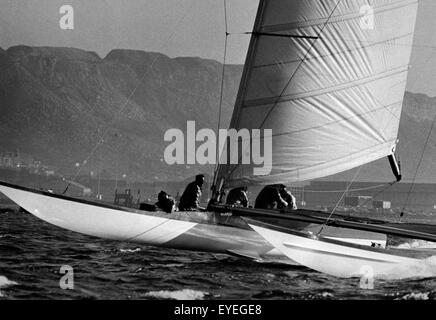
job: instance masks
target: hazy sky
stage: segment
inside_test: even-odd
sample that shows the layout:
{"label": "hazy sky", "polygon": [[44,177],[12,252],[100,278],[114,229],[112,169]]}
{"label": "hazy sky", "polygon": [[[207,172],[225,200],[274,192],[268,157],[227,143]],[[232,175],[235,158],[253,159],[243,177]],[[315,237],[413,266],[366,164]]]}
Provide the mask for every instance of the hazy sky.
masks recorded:
{"label": "hazy sky", "polygon": [[[103,58],[111,49],[118,48],[136,49],[161,52],[170,56],[198,56],[223,61],[224,25],[223,0],[0,0],[0,47],[6,49],[11,46],[21,44],[36,46],[59,46],[76,47],[97,52]],[[436,45],[436,0],[419,0],[420,4],[411,69],[407,89],[414,92],[422,92],[436,97],[436,49],[431,47]],[[250,31],[254,21],[258,0],[227,0],[229,31],[234,32]],[[229,39],[228,63],[243,63],[248,45],[249,35],[232,35]],[[60,15],[59,10],[62,5],[70,5],[74,8],[75,30],[61,30],[59,26]]]}

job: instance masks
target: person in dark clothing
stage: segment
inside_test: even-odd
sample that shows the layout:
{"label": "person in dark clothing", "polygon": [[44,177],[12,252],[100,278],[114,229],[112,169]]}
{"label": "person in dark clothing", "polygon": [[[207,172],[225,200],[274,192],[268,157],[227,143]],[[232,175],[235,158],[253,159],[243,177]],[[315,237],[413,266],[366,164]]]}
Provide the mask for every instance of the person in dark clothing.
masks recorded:
{"label": "person in dark clothing", "polygon": [[200,198],[202,194],[202,186],[204,183],[204,175],[197,175],[195,181],[191,182],[186,188],[181,197],[179,203],[179,211],[200,211],[205,210],[199,204]]}
{"label": "person in dark clothing", "polygon": [[278,185],[269,185],[265,187],[264,187],[258,195],[255,202],[255,208],[262,209],[266,209],[283,208],[288,206],[288,203],[284,200],[280,194],[279,187]]}
{"label": "person in dark clothing", "polygon": [[239,188],[235,188],[231,190],[227,196],[226,200],[226,204],[229,205],[239,205],[245,208],[247,208],[249,202],[247,194],[247,187],[241,187]]}
{"label": "person in dark clothing", "polygon": [[168,213],[172,213],[175,209],[175,200],[169,195],[166,192],[162,191],[158,194],[158,202],[155,203],[156,206],[160,209]]}
{"label": "person in dark clothing", "polygon": [[296,199],[291,192],[287,190],[285,185],[281,184],[271,185],[267,186],[261,191],[256,199],[255,208],[264,209],[273,209],[275,208],[280,209],[289,208],[287,209],[297,210]]}
{"label": "person in dark clothing", "polygon": [[279,191],[280,195],[285,202],[287,202],[288,205],[284,207],[280,207],[278,206],[279,209],[286,208],[288,208],[292,210],[297,210],[296,199],[289,190],[287,190],[285,185],[279,185]]}

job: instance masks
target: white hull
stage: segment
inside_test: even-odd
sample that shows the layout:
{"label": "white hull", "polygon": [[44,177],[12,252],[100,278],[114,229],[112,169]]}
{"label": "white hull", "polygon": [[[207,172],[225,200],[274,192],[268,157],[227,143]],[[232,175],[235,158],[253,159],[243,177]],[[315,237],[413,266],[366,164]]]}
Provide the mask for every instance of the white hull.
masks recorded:
{"label": "white hull", "polygon": [[[42,220],[62,228],[84,234],[112,240],[125,241],[172,248],[231,254],[261,261],[267,261],[282,262],[294,265],[298,264],[278,250],[252,229],[240,217],[234,217],[233,223],[218,223],[217,218],[218,213],[183,212],[168,214],[161,212],[147,212],[76,199],[25,188],[4,183],[0,183],[0,191],[24,209]],[[368,244],[375,242],[384,245],[386,239],[383,235],[365,232],[360,232],[360,238],[355,238],[359,231],[327,227],[327,232],[332,237],[342,236],[343,241]],[[311,225],[306,229],[310,230],[317,227]],[[229,218],[225,216],[223,220],[227,222]]]}
{"label": "white hull", "polygon": [[[427,258],[433,255],[428,252],[414,252],[410,250],[398,250],[366,247],[320,237],[306,233],[289,231],[283,231],[273,230],[267,226],[263,226],[255,221],[249,220],[249,225],[276,248],[289,258],[300,264],[320,272],[334,276],[346,278],[353,277],[362,277],[391,278],[397,274],[399,278],[413,276],[413,274],[401,271],[415,266],[421,262],[424,257]],[[436,250],[432,253],[436,256]]]}
{"label": "white hull", "polygon": [[33,215],[45,221],[62,228],[81,233],[102,238],[116,240],[138,242],[157,245],[164,243],[193,228],[197,224],[191,222],[174,220],[166,218],[143,215],[77,202],[69,201],[61,198],[49,197],[36,193],[32,193],[3,186],[0,186],[0,191]]}
{"label": "white hull", "polygon": [[106,239],[173,248],[230,254],[268,262],[279,262],[295,265],[296,263],[288,259],[252,230],[241,219],[240,223],[245,225],[245,229],[210,223],[205,223],[205,219],[210,218],[211,212],[206,218],[197,212],[188,212],[169,214],[161,212],[147,212],[80,200],[16,186],[0,182],[0,191],[17,204],[28,212],[45,221],[56,226],[79,233]]}

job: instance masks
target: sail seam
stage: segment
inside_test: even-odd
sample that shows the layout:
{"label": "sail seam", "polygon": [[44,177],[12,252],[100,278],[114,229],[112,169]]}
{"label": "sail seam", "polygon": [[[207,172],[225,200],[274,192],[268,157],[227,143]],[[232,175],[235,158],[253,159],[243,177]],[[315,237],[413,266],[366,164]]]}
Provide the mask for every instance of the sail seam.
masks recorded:
{"label": "sail seam", "polygon": [[[286,85],[281,92],[280,96],[284,94],[286,90],[289,86],[297,73],[300,69],[304,62],[304,60],[310,53],[317,42],[317,39],[311,43],[310,48],[306,52],[302,61],[298,65],[296,69],[295,69]],[[341,2],[341,0],[337,0],[336,4],[325,23],[317,33],[318,39],[324,31],[325,28]],[[259,128],[260,129],[262,128],[277,105],[280,101],[280,97],[276,100],[266,115]],[[239,166],[234,167],[227,175],[224,180],[225,181],[229,179],[233,173]],[[240,104],[239,115],[244,108],[244,98],[246,93],[244,92],[242,97],[241,106]],[[251,75],[252,71],[247,75],[247,79]],[[263,15],[265,7],[263,9],[262,15]],[[262,3],[265,4],[265,2]]]}
{"label": "sail seam", "polygon": [[[346,84],[342,84],[324,89],[318,90],[309,91],[304,93],[299,93],[287,95],[275,96],[267,98],[248,100],[247,99],[241,108],[246,108],[257,107],[271,104],[275,103],[287,102],[297,100],[328,94],[332,92],[336,92],[346,90],[352,88],[358,87],[364,84],[383,79],[395,75],[403,73],[408,71],[410,65],[406,65],[389,71],[353,81]],[[402,70],[395,70],[400,68]]]}
{"label": "sail seam", "polygon": [[[393,145],[397,140],[396,138],[391,140],[387,141],[381,145],[378,143],[368,147],[369,148],[359,150],[359,151],[347,154],[340,157],[326,160],[322,162],[317,163],[311,166],[304,166],[294,168],[290,170],[287,168],[283,168],[277,171],[279,172],[274,174],[277,178],[280,175],[291,175],[292,173],[304,171],[312,171],[316,172],[316,168],[341,161],[342,160],[353,158],[365,153],[370,154],[375,153],[379,150],[381,150],[387,146],[389,146],[389,151],[392,143]],[[381,158],[382,157],[376,157],[371,162]],[[334,167],[332,167],[331,170],[334,170]],[[306,180],[312,179],[311,177]],[[280,181],[276,183],[281,183]],[[304,175],[307,176],[307,174]],[[279,166],[281,165],[276,165]]]}
{"label": "sail seam", "polygon": [[[258,164],[241,165],[240,161],[222,166],[221,179],[226,187],[249,184],[258,185],[302,181],[326,176],[354,168],[389,155],[397,140],[399,116],[403,102],[403,94],[409,68],[412,32],[418,2],[414,0],[376,1],[331,1],[301,4],[294,7],[295,13],[287,14],[282,6],[271,1],[262,1],[264,13],[261,25],[256,24],[252,34],[258,36],[254,54],[247,69],[244,92],[239,96],[237,121],[233,123],[232,128],[262,129],[267,126],[274,130],[258,138],[272,143],[270,172],[265,176],[257,176],[254,170]],[[316,41],[270,38],[275,36],[315,34],[322,43]],[[363,10],[366,4],[370,5],[370,13]],[[328,19],[323,17],[330,13]]]}
{"label": "sail seam", "polygon": [[365,149],[362,149],[356,152],[349,153],[340,157],[327,160],[321,162],[309,167],[305,166],[306,167],[299,167],[293,170],[287,172],[297,171],[301,171],[302,169],[307,170],[318,166],[327,164],[332,162],[336,162],[345,159],[367,152],[367,151],[377,149],[378,146],[381,149],[387,145],[391,145],[389,144],[394,143],[398,140],[396,138],[387,141],[382,144],[382,145],[379,143],[372,145]]}
{"label": "sail seam", "polygon": [[[329,57],[333,57],[345,53],[350,53],[354,51],[364,50],[362,49],[370,48],[390,42],[402,39],[410,36],[414,36],[412,32],[393,38],[391,38],[377,42],[370,43],[366,45],[358,46],[347,50],[339,51],[329,54],[322,55],[309,58],[306,58],[305,61],[309,61],[318,60]],[[278,63],[268,63],[270,64],[255,65],[252,69],[259,69],[267,67],[270,67],[278,65]],[[284,61],[280,61],[280,65],[290,64],[303,61],[301,58],[296,60]],[[389,44],[392,46],[404,46],[404,44]],[[344,42],[355,41],[357,40],[344,40]]]}
{"label": "sail seam", "polygon": [[[329,126],[343,121],[347,121],[358,118],[362,118],[367,115],[381,111],[384,109],[387,109],[396,105],[402,105],[404,100],[405,99],[400,99],[402,100],[387,105],[383,105],[378,108],[362,113],[356,114],[352,116],[346,118],[338,119],[334,121],[328,122],[322,125],[316,126],[311,127],[295,131],[290,131],[281,133],[277,133],[270,136],[275,137],[289,135],[296,134],[315,129],[317,129]],[[265,137],[259,137],[259,140],[264,140]],[[398,119],[392,112],[388,110],[394,117]]]}
{"label": "sail seam", "polygon": [[[293,22],[284,24],[270,25],[263,26],[262,29],[263,32],[269,32],[290,31],[295,29],[313,27],[317,27],[321,26],[331,24],[353,20],[362,16],[362,14],[358,13],[350,13],[345,15],[333,16],[328,22],[324,21],[328,18],[324,17],[311,20]],[[409,2],[404,0],[404,4],[400,5],[401,4],[396,5],[394,4],[381,7],[374,7],[374,14],[378,14],[383,13],[387,11],[391,11],[418,4],[418,1]]]}
{"label": "sail seam", "polygon": [[390,104],[386,105],[384,105],[378,108],[364,113],[360,113],[347,118],[339,119],[336,120],[319,126],[316,126],[296,131],[286,132],[274,134],[273,133],[272,137],[276,137],[281,136],[296,134],[311,130],[325,127],[345,121],[346,121],[358,118],[363,118],[363,117],[373,113],[376,113],[384,109],[397,105],[402,104],[403,100]]}
{"label": "sail seam", "polygon": [[[284,167],[277,169],[281,165],[276,165],[276,171],[269,176],[274,176],[274,184],[281,183],[297,182],[306,181],[319,178],[323,176],[328,176],[337,173],[335,167],[342,166],[345,161],[353,164],[346,169],[349,170],[367,163],[375,161],[387,155],[392,146],[397,140],[393,139],[388,141],[382,145],[378,144],[369,147],[337,158],[323,161],[310,166],[302,166],[295,168],[286,168]],[[261,179],[256,180],[256,177],[249,176],[247,180],[247,176],[242,175],[238,178],[234,178],[231,183],[225,186],[230,187],[240,185],[245,185],[249,180],[251,185],[267,185],[272,183],[270,181]],[[363,154],[372,155],[368,157],[370,160],[363,163],[354,160]],[[242,165],[233,165],[232,173]],[[315,174],[321,170],[325,173],[321,176]],[[385,152],[383,152],[384,148],[389,149]],[[328,170],[325,168],[329,165]],[[301,175],[305,178],[300,178]]]}
{"label": "sail seam", "polygon": [[[304,62],[304,60],[309,54],[317,43],[317,39],[311,43],[309,48],[306,52],[302,61],[298,65],[290,77],[290,78],[286,85],[282,90],[280,95],[274,103],[266,115],[259,128],[260,129],[262,128],[277,105],[280,101],[280,97],[284,94],[286,90],[292,82],[296,74],[300,69]],[[318,32],[317,35],[318,39],[320,37],[328,23],[331,18],[341,2],[341,0],[338,0],[335,6],[324,24]],[[230,171],[225,178],[224,181],[228,180],[236,169],[238,168],[238,165]],[[246,93],[244,92],[242,97],[242,101],[240,107],[239,114],[240,116],[241,111],[244,107],[244,98]],[[247,75],[247,79],[248,77],[250,75]],[[265,4],[265,2],[262,3]],[[264,12],[264,7],[263,10]]]}
{"label": "sail seam", "polygon": [[[306,52],[302,60],[298,65],[287,82],[285,86],[281,91],[280,95],[273,104],[262,122],[262,123],[259,128],[261,129],[262,128],[277,105],[280,102],[281,98],[286,91],[287,89],[294,79],[296,75],[303,65],[307,56],[308,56],[318,42],[319,41],[315,40],[311,44],[309,48]],[[336,4],[325,23],[321,28],[317,34],[318,38],[322,35],[324,31],[331,18],[341,2],[341,0],[338,0]],[[241,107],[243,108],[244,104],[244,100]]]}

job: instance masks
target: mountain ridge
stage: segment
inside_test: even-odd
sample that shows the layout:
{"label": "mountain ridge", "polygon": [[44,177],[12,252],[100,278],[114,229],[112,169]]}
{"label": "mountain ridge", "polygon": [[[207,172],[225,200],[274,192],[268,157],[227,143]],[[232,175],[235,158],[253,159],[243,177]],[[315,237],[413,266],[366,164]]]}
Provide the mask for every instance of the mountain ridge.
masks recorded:
{"label": "mountain ridge", "polygon": [[[132,181],[161,180],[184,180],[200,172],[212,173],[214,166],[168,166],[163,162],[164,132],[170,128],[186,129],[186,120],[195,120],[198,128],[217,128],[222,70],[223,66],[217,61],[193,57],[170,58],[160,53],[136,50],[114,49],[101,59],[95,52],[72,48],[14,46],[5,50],[0,47],[0,103],[1,109],[0,150],[13,150],[17,148],[52,166],[63,174],[72,175],[77,172],[76,163],[85,164],[81,174],[105,170],[113,175],[126,174]],[[412,180],[417,169],[413,165],[421,153],[436,113],[436,99],[422,94],[406,93],[400,127],[400,143],[399,147],[406,179]],[[239,65],[225,65],[225,72],[221,128],[226,128],[230,120],[243,68]],[[386,161],[379,161],[369,166],[361,180],[388,180],[392,177]],[[421,167],[421,182],[436,181],[436,175],[432,169],[432,159],[436,157],[436,148],[433,142],[426,149],[426,158]],[[350,172],[327,179],[349,179]],[[96,144],[104,134],[103,143],[95,150]]]}

